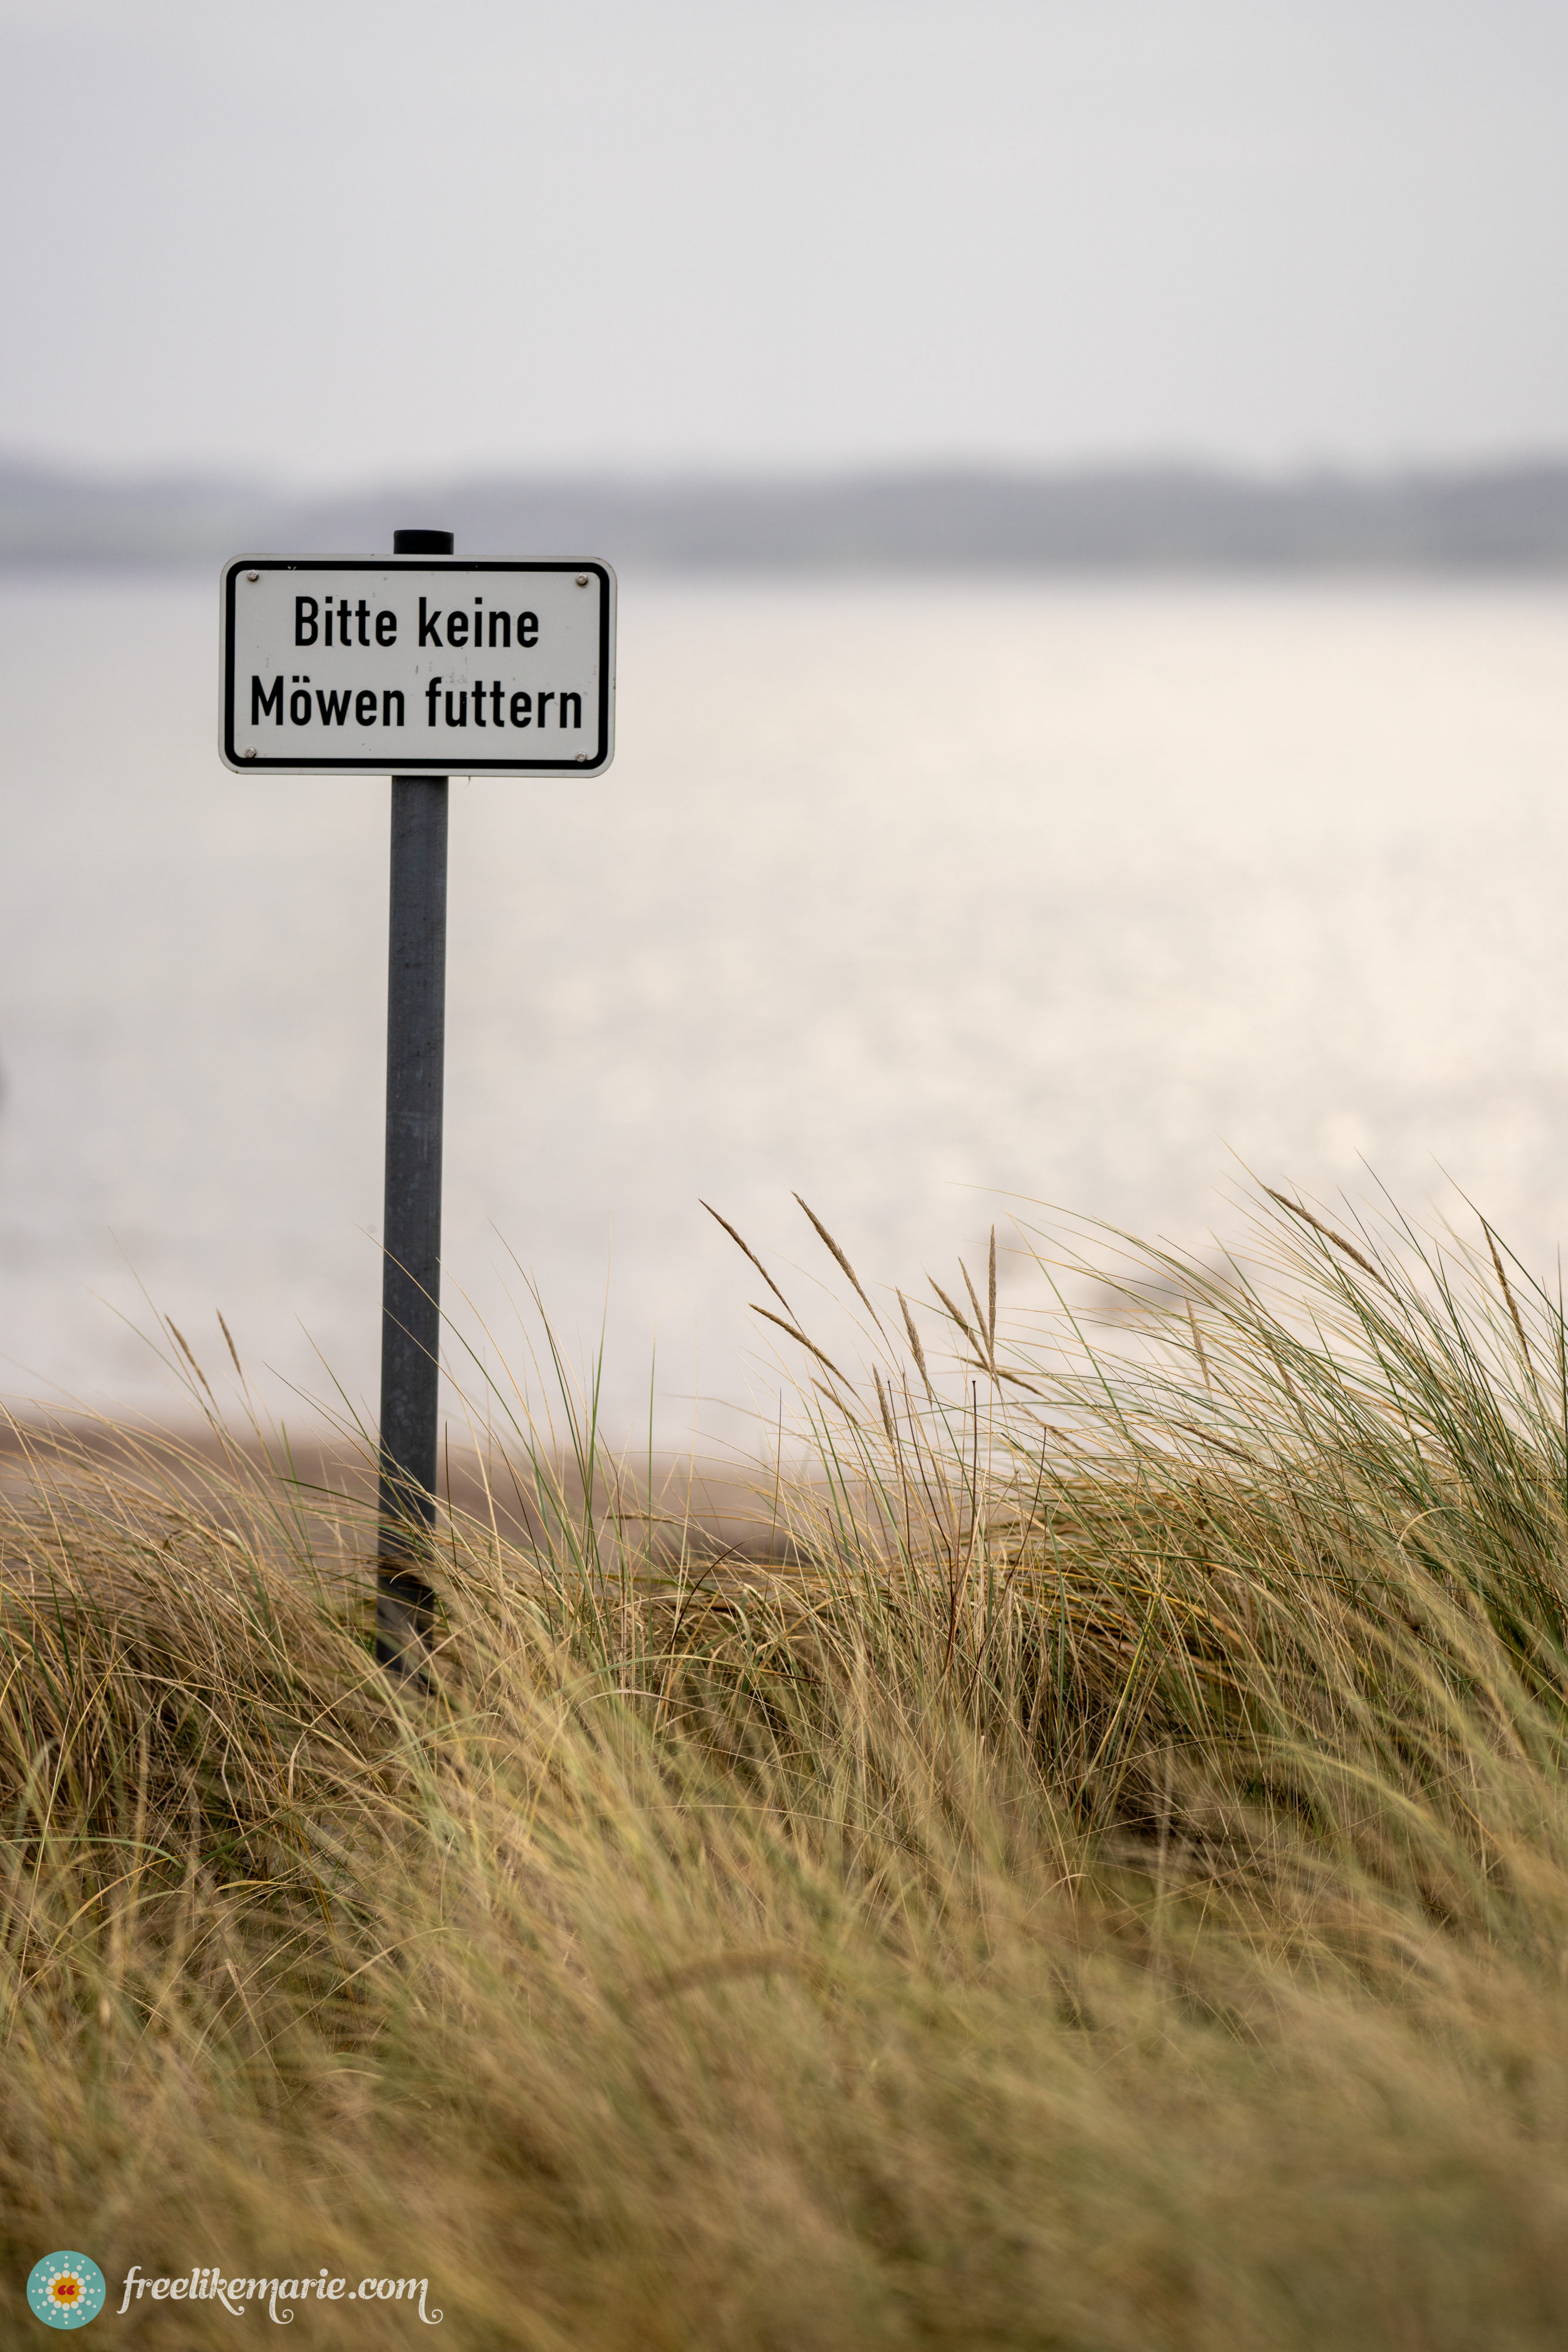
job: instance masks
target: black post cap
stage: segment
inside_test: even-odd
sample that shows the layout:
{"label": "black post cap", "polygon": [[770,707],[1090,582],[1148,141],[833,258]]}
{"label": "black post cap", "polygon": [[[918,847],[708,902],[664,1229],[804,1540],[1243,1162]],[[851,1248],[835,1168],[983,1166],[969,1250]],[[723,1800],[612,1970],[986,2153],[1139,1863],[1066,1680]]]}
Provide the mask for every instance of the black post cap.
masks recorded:
{"label": "black post cap", "polygon": [[436,555],[450,554],[455,551],[455,536],[453,532],[438,530],[400,529],[393,531],[393,552],[399,554],[420,555]]}

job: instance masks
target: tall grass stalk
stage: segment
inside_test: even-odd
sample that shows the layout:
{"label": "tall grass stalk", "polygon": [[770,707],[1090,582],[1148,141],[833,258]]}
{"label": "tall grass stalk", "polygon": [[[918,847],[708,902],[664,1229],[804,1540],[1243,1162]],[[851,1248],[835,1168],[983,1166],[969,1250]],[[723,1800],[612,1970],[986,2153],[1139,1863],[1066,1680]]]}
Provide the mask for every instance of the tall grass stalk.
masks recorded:
{"label": "tall grass stalk", "polygon": [[[997,1262],[874,1298],[827,1227],[807,1212],[863,1331],[862,1358],[774,1315],[768,1330],[798,1357],[808,1472],[758,1471],[767,1559],[719,1540],[605,1452],[591,1398],[567,1405],[565,1449],[517,1396],[484,1410],[507,1508],[444,1513],[436,1558],[444,1613],[432,1697],[388,1685],[369,1655],[370,1529],[273,1457],[39,1444],[0,1526],[0,1792],[8,1831],[0,1901],[0,2220],[15,2288],[41,2252],[80,2245],[107,2271],[428,2275],[448,2339],[468,2347],[1521,2347],[1560,2344],[1568,2304],[1567,1345],[1562,1309],[1496,1243],[1342,1227],[1304,1202],[1261,1201],[1246,1252],[1216,1265],[1094,1234],[1075,1255],[1023,1235],[999,1320]],[[321,2346],[405,2342],[409,2307],[302,2302],[294,2324]],[[143,2304],[101,2324],[150,2346],[233,2342],[221,2308]],[[1097,1328],[1062,1303],[1099,1279]]]}

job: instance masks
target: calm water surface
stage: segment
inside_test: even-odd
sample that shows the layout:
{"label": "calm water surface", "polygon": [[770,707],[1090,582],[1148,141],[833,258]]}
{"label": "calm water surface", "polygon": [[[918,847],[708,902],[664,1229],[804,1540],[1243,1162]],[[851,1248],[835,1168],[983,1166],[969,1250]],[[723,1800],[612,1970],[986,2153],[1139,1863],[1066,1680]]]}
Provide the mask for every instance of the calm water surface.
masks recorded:
{"label": "calm water surface", "polygon": [[[1024,1195],[1191,1243],[1235,1229],[1238,1164],[1321,1194],[1369,1192],[1363,1159],[1408,1203],[1454,1209],[1447,1171],[1530,1258],[1544,1263],[1568,1224],[1568,928],[1560,880],[1568,837],[1568,589],[623,581],[622,582],[617,761],[604,781],[454,784],[446,1172],[447,1292],[463,1340],[522,1367],[531,1281],[575,1352],[594,1344],[608,1295],[607,1399],[615,1433],[646,1423],[651,1371],[661,1435],[689,1428],[693,1391],[721,1402],[776,1390],[749,1271],[696,1204],[708,1198],[810,1298],[823,1260],[789,1194],[802,1192],[873,1281],[919,1285]],[[376,1384],[387,790],[374,781],[236,781],[215,756],[216,593],[209,581],[10,579],[0,585],[5,746],[0,940],[0,1391],[177,1410],[177,1393],[142,1336],[171,1314],[216,1375],[219,1307],[272,1402],[305,1423],[338,1384],[360,1406]]]}

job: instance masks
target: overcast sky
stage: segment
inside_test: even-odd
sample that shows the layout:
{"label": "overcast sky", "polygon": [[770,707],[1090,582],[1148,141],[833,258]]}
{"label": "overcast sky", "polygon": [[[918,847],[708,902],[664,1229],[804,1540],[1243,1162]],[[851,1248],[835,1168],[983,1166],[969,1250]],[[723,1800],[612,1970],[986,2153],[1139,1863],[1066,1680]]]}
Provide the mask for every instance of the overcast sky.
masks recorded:
{"label": "overcast sky", "polygon": [[311,482],[484,467],[768,466],[1186,453],[1264,462],[1407,459],[1568,446],[1568,4],[1563,0],[0,0],[1,452],[111,467],[246,468]]}

